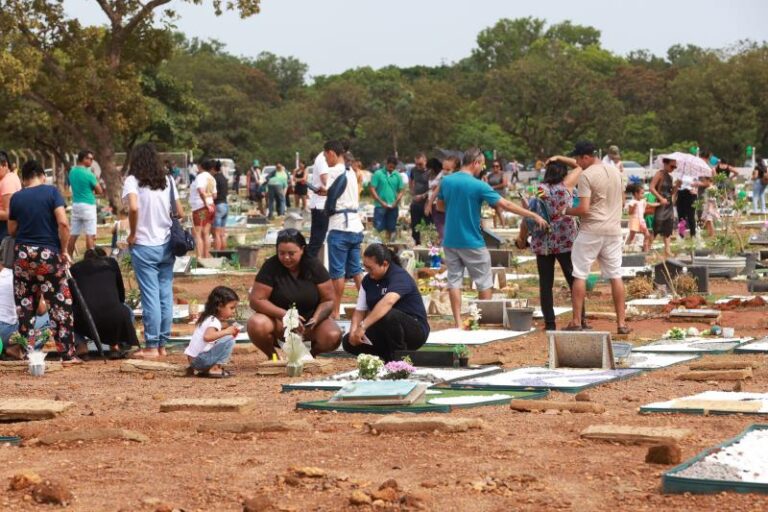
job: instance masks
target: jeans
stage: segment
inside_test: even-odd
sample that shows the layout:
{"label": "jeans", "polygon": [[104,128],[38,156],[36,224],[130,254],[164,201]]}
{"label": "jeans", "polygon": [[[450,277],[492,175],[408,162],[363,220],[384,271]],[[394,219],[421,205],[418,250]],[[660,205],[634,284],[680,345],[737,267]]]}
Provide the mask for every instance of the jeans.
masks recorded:
{"label": "jeans", "polygon": [[416,229],[422,220],[427,224],[432,224],[432,219],[424,214],[424,207],[427,202],[421,201],[423,202],[412,202],[410,206],[411,228],[413,238],[416,245],[421,245],[421,238],[420,234]]}
{"label": "jeans", "polygon": [[753,211],[762,213],[766,213],[766,206],[765,195],[766,187],[763,183],[761,179],[753,180],[752,200],[753,204]]}
{"label": "jeans", "polygon": [[399,210],[397,207],[393,208],[386,208],[378,206],[374,208],[373,224],[376,231],[394,233],[397,228],[397,222],[399,214]]}
{"label": "jeans", "polygon": [[225,228],[227,221],[229,208],[227,203],[219,203],[215,205],[215,214],[213,224],[213,228]]}
{"label": "jeans", "polygon": [[328,234],[328,254],[329,272],[331,279],[352,278],[362,273],[361,258],[361,244],[364,238],[363,233],[358,233],[334,230]]}
{"label": "jeans", "polygon": [[313,208],[311,211],[311,217],[310,238],[305,252],[311,257],[316,258],[318,255],[325,240],[328,229],[329,219],[324,209]]}
{"label": "jeans", "polygon": [[277,208],[277,215],[280,216],[284,215],[285,211],[285,202],[286,198],[285,193],[285,188],[280,185],[268,185],[268,218],[272,218],[275,213],[275,208]]}
{"label": "jeans", "polygon": [[235,338],[229,335],[221,338],[214,342],[212,347],[209,351],[202,352],[195,357],[189,365],[196,370],[206,370],[216,365],[226,364],[229,360],[235,344]]}
{"label": "jeans", "polygon": [[171,251],[171,243],[158,246],[150,246],[134,245],[131,249],[131,259],[141,294],[141,302],[143,313],[142,321],[143,323],[146,348],[156,348],[165,346],[170,335],[173,311],[173,271],[174,257]]}
{"label": "jeans", "polygon": [[394,308],[384,316],[366,329],[365,334],[374,345],[363,344],[354,346],[349,343],[349,334],[345,334],[343,338],[343,347],[346,352],[356,355],[363,353],[377,355],[386,362],[395,360],[395,351],[408,350],[417,350],[426,342],[428,335],[421,323],[414,317]]}
{"label": "jeans", "polygon": [[[571,252],[566,253],[543,255],[537,255],[536,260],[539,277],[540,303],[545,322],[545,328],[548,330],[556,330],[556,324],[554,310],[554,303],[553,292],[555,269],[555,262],[559,263],[569,287],[572,289],[573,281],[573,270],[571,256]],[[582,307],[582,316],[581,325],[584,325],[586,316],[585,307]]]}
{"label": "jeans", "polygon": [[696,226],[697,226],[695,209],[693,205],[697,198],[698,197],[688,190],[681,190],[678,192],[677,205],[678,219],[686,221],[691,237],[694,237],[696,233]]}

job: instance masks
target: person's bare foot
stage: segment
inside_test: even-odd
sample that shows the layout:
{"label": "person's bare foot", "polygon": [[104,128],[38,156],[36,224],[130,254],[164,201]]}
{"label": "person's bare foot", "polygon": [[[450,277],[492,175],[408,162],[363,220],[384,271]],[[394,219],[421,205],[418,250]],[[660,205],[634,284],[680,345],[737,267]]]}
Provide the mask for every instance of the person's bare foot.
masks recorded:
{"label": "person's bare foot", "polygon": [[84,361],[78,357],[74,356],[70,358],[70,359],[62,361],[62,365],[66,366],[73,365],[79,365],[84,363]]}
{"label": "person's bare foot", "polygon": [[159,356],[164,357],[168,356],[167,355],[167,351],[165,347],[160,347],[158,350],[158,352]]}
{"label": "person's bare foot", "polygon": [[140,349],[131,354],[131,358],[140,359],[158,359],[160,356],[159,349]]}

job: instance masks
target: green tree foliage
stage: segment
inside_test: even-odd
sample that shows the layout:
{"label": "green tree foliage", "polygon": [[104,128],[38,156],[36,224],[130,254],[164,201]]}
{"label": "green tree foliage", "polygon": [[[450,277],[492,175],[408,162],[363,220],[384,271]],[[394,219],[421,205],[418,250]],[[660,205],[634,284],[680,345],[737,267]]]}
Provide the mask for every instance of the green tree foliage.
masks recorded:
{"label": "green tree foliage", "polygon": [[[760,154],[768,151],[768,46],[744,41],[726,49],[712,50],[690,45],[675,45],[662,57],[639,48],[623,57],[601,47],[599,30],[567,21],[550,25],[538,18],[503,19],[478,33],[477,46],[468,57],[456,63],[433,66],[359,68],[307,82],[307,66],[296,58],[263,52],[252,58],[235,57],[216,41],[189,40],[171,31],[175,13],[162,11],[171,0],[93,0],[109,19],[104,27],[88,27],[66,17],[59,1],[0,0],[0,67],[3,71],[0,98],[9,121],[0,134],[0,146],[40,149],[60,156],[82,145],[93,149],[107,174],[111,197],[119,193],[119,175],[113,164],[115,151],[124,151],[139,141],[152,140],[165,150],[194,150],[196,155],[234,157],[243,166],[255,159],[292,165],[296,151],[311,162],[327,138],[349,139],[354,154],[369,163],[396,152],[402,159],[438,148],[461,149],[473,144],[506,157],[530,160],[563,151],[579,139],[590,138],[604,148],[617,143],[625,156],[645,163],[650,147],[657,153],[698,145],[734,162],[743,160],[745,144],[756,145]],[[231,7],[247,17],[258,12],[258,0],[242,0],[233,3],[213,2],[214,13]]]}
{"label": "green tree foliage", "polygon": [[[91,148],[101,165],[109,197],[115,207],[120,203],[121,182],[119,170],[115,167],[115,152],[135,141],[154,126],[163,128],[164,136],[174,136],[172,119],[190,124],[185,116],[194,111],[194,105],[182,89],[171,91],[176,83],[155,73],[172,51],[174,43],[170,29],[162,24],[173,19],[174,13],[164,9],[171,0],[95,0],[92,5],[104,13],[109,23],[101,27],[85,27],[78,20],[66,18],[62,1],[4,0],[0,6],[0,46],[4,48],[3,62],[19,75],[0,84],[3,93],[18,104],[30,103],[45,114],[52,125],[49,133],[57,138],[50,143],[60,147],[71,144]],[[236,10],[244,17],[258,13],[259,0],[240,0],[236,3],[213,0],[214,11],[219,14],[224,10]],[[170,101],[167,109],[163,106],[166,99]]]}

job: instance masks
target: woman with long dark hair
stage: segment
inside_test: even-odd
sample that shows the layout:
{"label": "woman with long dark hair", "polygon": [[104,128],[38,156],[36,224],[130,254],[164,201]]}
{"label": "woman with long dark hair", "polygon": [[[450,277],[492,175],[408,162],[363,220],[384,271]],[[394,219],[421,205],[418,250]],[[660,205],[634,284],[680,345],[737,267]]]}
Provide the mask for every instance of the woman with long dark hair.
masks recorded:
{"label": "woman with long dark hair", "polygon": [[665,258],[671,258],[672,256],[670,245],[670,241],[674,228],[674,198],[677,193],[677,185],[673,183],[672,174],[677,167],[677,163],[674,159],[663,158],[663,167],[653,177],[650,184],[650,192],[659,200],[659,205],[654,211],[653,234],[654,238],[658,235],[662,236],[664,243],[664,254]]}
{"label": "woman with long dark hair", "polygon": [[368,273],[363,279],[349,334],[343,337],[343,346],[346,351],[356,355],[361,353],[374,354],[386,361],[395,360],[395,351],[419,349],[427,340],[430,330],[423,301],[414,278],[402,268],[399,260],[392,250],[381,244],[370,244],[363,253],[363,264]]}
{"label": "woman with long dark hair", "polygon": [[301,318],[302,325],[299,329],[305,339],[311,341],[311,352],[313,356],[335,350],[340,344],[341,332],[337,324],[330,318],[334,303],[334,288],[328,272],[319,261],[306,254],[306,239],[297,229],[285,229],[278,233],[276,244],[276,255],[266,260],[257,274],[249,296],[250,306],[255,312],[248,321],[247,329],[251,341],[270,358],[275,354],[278,343],[284,337],[282,320],[288,309],[295,306]]}
{"label": "woman with long dark hair", "polygon": [[[573,267],[571,257],[571,251],[578,229],[575,219],[563,213],[573,204],[573,191],[583,170],[575,164],[575,160],[561,156],[557,156],[550,159],[546,164],[544,177],[538,195],[546,208],[550,218],[549,230],[538,230],[530,235],[530,247],[536,258],[539,280],[540,303],[545,322],[545,330],[556,330],[553,292],[555,269],[555,263],[558,262],[570,289],[573,284]],[[523,221],[517,243],[517,247],[524,248],[527,236],[527,224]],[[582,307],[581,327],[587,329],[585,308]],[[568,171],[570,165],[573,170]]]}
{"label": "woman with long dark hair", "polygon": [[135,353],[133,357],[156,358],[166,355],[165,346],[170,335],[173,309],[173,264],[175,259],[171,249],[170,237],[171,225],[171,193],[175,197],[177,215],[183,216],[183,211],[174,182],[164,171],[154,146],[150,144],[142,144],[135,147],[131,154],[129,173],[124,182],[122,197],[128,207],[129,233],[127,240],[130,247],[131,260],[140,289],[145,342],[145,348]]}
{"label": "woman with long dark hair", "polygon": [[56,187],[45,184],[45,172],[38,162],[31,160],[22,165],[21,176],[24,188],[13,195],[10,200],[8,224],[9,234],[15,237],[14,292],[19,324],[19,333],[27,338],[32,347],[40,332],[34,329],[37,308],[41,297],[47,302],[50,308],[51,330],[58,350],[66,363],[83,363],[76,355],[73,333],[72,297],[67,280],[66,270],[71,261],[67,248],[69,237],[69,226],[66,214],[66,203]]}

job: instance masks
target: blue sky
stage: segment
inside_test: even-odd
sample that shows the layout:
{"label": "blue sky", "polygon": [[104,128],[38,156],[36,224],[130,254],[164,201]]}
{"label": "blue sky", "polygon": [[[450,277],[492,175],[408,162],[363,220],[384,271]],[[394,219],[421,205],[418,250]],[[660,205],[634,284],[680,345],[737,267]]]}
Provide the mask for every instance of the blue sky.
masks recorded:
{"label": "blue sky", "polygon": [[[293,56],[308,64],[310,75],[334,74],[350,68],[369,65],[375,68],[393,64],[403,67],[454,62],[470,54],[479,31],[494,24],[498,19],[531,16],[542,18],[553,24],[567,19],[575,23],[594,26],[602,32],[602,45],[620,55],[643,47],[662,57],[669,46],[678,43],[714,48],[728,46],[741,39],[764,40],[768,15],[768,0],[650,0],[629,2],[618,0],[539,0],[535,2],[507,0],[262,0],[262,14],[243,20],[231,12],[216,19],[209,0],[198,6],[175,0],[169,5],[181,15],[176,27],[190,37],[213,38],[225,43],[227,50],[236,55],[255,56],[262,51]],[[68,13],[89,24],[101,24],[107,22],[94,0],[64,0]]]}

